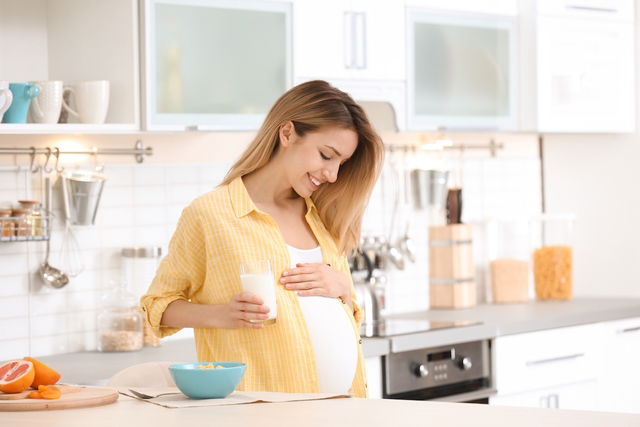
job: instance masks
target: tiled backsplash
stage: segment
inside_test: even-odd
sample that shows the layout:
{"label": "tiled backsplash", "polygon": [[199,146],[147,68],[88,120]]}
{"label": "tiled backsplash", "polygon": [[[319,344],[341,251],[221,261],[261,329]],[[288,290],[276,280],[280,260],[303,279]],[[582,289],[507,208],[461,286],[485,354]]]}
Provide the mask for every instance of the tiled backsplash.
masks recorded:
{"label": "tiled backsplash", "polygon": [[[114,281],[122,280],[120,248],[130,246],[162,246],[164,254],[182,209],[195,197],[213,188],[226,173],[230,163],[211,162],[207,163],[119,165],[107,165],[104,172],[108,177],[95,226],[73,228],[84,264],[84,271],[72,279],[69,285],[61,289],[44,288],[36,273],[44,257],[45,244],[41,242],[0,243],[0,360],[19,357],[29,354],[36,356],[95,349],[96,317],[99,311],[101,297]],[[528,154],[496,159],[464,156],[463,167],[464,221],[480,225],[485,217],[504,214],[527,215],[538,212],[540,208],[539,161],[533,150],[525,150]],[[387,305],[391,314],[428,309],[427,230],[429,222],[425,212],[409,210],[408,215],[411,235],[417,249],[417,262],[402,270],[387,271],[388,282]],[[372,198],[363,225],[363,234],[387,236],[394,200],[393,183],[389,176],[391,171],[388,164]],[[24,171],[17,172],[3,167],[0,171],[0,202],[39,196],[39,178]],[[54,188],[54,229],[51,239],[50,265],[67,268],[69,263],[64,260],[61,251],[65,236],[59,188]],[[404,233],[407,215],[398,214],[395,237]],[[183,330],[181,336],[192,334],[190,330]],[[408,206],[401,197],[400,206]]]}

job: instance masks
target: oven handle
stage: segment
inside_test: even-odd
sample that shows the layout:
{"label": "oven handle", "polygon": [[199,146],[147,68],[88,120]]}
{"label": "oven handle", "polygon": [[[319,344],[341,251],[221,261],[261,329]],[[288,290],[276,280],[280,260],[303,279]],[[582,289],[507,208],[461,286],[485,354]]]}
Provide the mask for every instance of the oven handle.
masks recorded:
{"label": "oven handle", "polygon": [[497,390],[493,388],[488,388],[486,389],[482,389],[470,392],[456,394],[437,398],[429,399],[429,401],[454,402],[465,402],[493,397],[497,394]]}

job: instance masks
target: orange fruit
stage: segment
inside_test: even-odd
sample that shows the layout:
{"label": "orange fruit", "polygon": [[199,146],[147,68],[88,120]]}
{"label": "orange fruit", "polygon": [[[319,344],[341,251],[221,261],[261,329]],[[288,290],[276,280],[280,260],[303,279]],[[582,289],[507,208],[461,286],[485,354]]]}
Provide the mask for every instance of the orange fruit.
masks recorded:
{"label": "orange fruit", "polygon": [[0,391],[7,393],[17,393],[26,390],[33,382],[35,375],[35,370],[32,362],[23,360],[12,360],[5,363],[0,366]]}
{"label": "orange fruit", "polygon": [[60,379],[61,375],[56,371],[47,365],[33,358],[29,357],[25,357],[24,360],[31,362],[34,366],[35,374],[34,380],[30,386],[35,389],[42,385],[51,385],[56,383]]}

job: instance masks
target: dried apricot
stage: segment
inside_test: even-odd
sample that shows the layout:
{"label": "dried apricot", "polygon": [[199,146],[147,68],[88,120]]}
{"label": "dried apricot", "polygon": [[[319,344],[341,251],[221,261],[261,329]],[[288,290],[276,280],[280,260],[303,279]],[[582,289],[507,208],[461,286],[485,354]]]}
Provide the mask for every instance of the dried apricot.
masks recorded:
{"label": "dried apricot", "polygon": [[50,400],[57,399],[61,397],[61,391],[58,387],[50,385],[40,385],[37,391],[31,391],[26,397],[34,399],[46,399]]}
{"label": "dried apricot", "polygon": [[56,383],[60,379],[61,375],[56,371],[47,365],[33,358],[29,357],[25,357],[24,359],[32,363],[34,367],[35,372],[35,376],[32,383],[30,384],[32,388],[36,389],[40,385],[51,385]]}

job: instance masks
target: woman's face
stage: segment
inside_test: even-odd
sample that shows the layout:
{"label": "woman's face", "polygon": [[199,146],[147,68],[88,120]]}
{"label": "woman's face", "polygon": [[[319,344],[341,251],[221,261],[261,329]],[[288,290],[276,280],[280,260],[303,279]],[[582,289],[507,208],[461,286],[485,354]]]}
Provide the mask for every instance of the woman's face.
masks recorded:
{"label": "woman's face", "polygon": [[281,140],[284,147],[286,174],[293,189],[299,196],[306,198],[323,185],[329,185],[337,180],[340,166],[351,157],[357,147],[358,137],[354,130],[337,127],[330,127],[307,133],[301,137],[297,135],[295,131],[291,132],[292,126],[287,130],[288,123],[281,130]]}

